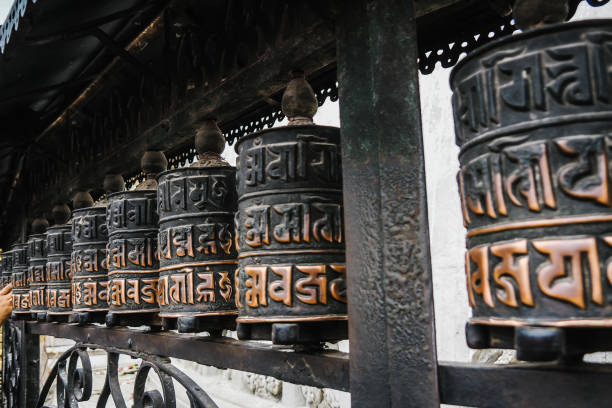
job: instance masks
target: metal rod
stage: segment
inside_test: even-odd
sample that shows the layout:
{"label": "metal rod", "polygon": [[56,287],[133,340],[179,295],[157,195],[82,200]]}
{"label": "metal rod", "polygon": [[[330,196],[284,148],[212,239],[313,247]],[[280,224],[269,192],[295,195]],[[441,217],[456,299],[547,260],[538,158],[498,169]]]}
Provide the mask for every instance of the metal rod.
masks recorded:
{"label": "metal rod", "polygon": [[239,341],[223,337],[213,337],[202,335],[180,335],[168,332],[160,333],[146,332],[120,328],[104,328],[97,326],[78,326],[54,323],[28,323],[28,334],[49,335],[56,337],[72,339],[80,343],[91,343],[106,347],[115,347],[167,357],[174,357],[220,368],[231,368],[271,376],[289,382],[317,387],[322,387],[348,391],[348,354],[334,351],[318,351],[308,352],[296,351],[289,347],[274,346],[257,342]]}

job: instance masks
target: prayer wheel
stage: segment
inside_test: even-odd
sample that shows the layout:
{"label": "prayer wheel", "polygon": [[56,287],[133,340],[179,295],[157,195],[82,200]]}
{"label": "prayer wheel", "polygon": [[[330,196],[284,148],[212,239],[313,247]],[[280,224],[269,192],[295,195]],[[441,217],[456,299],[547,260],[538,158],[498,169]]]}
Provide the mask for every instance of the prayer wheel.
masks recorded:
{"label": "prayer wheel", "polygon": [[13,313],[20,318],[29,318],[31,314],[30,311],[30,299],[28,275],[27,249],[28,245],[27,243],[16,243],[11,247],[11,251],[13,260],[12,276],[13,290]]}
{"label": "prayer wheel", "polygon": [[2,288],[3,288],[10,283],[10,277],[11,276],[6,273],[7,269],[7,260],[10,251],[3,251],[2,254],[2,258],[0,261],[0,283]]}
{"label": "prayer wheel", "polygon": [[295,74],[283,96],[282,107],[290,126],[268,129],[244,137],[235,145],[238,156],[238,211],[235,218],[239,264],[236,273],[236,301],[239,312],[238,337],[245,339],[271,339],[276,343],[291,343],[314,342],[345,338],[347,318],[345,252],[343,228],[341,159],[339,128],[313,125],[312,119],[317,107],[316,96],[301,72]]}
{"label": "prayer wheel", "polygon": [[593,334],[612,329],[612,210],[609,151],[612,120],[612,20],[597,20],[548,26],[496,41],[472,53],[454,69],[451,78],[457,142],[461,149],[458,181],[467,236],[465,262],[469,303],[474,313],[467,326],[468,343],[472,348],[504,347],[517,349],[519,360],[549,360],[565,355],[612,349],[612,344]]}
{"label": "prayer wheel", "polygon": [[158,219],[157,212],[157,183],[154,176],[167,169],[167,160],[162,152],[149,151],[144,154],[141,164],[147,179],[134,190],[118,192],[109,195],[106,216],[109,238],[108,244],[109,310],[106,320],[107,326],[120,325],[134,325],[151,324],[159,309],[157,298],[157,290],[159,278],[159,260],[157,252]]}
{"label": "prayer wheel", "polygon": [[32,224],[32,234],[29,236],[27,249],[28,253],[28,275],[30,299],[30,312],[36,316],[37,320],[42,321],[46,320],[46,312],[47,308],[46,299],[46,292],[47,276],[46,272],[47,256],[47,237],[45,233],[49,225],[48,221],[43,218],[36,218]]}
{"label": "prayer wheel", "polygon": [[7,250],[2,253],[2,279],[5,286],[13,283],[12,279],[13,259],[13,254],[11,250]]}
{"label": "prayer wheel", "polygon": [[72,274],[71,267],[72,239],[71,235],[72,225],[69,221],[71,213],[70,208],[65,204],[58,204],[52,209],[55,225],[47,229],[47,321],[64,321],[72,312]]}
{"label": "prayer wheel", "polygon": [[74,315],[73,321],[80,323],[88,323],[93,321],[104,322],[108,307],[107,298],[108,278],[107,273],[108,269],[106,249],[108,238],[108,234],[106,222],[106,206],[102,204],[93,207],[93,200],[90,194],[86,192],[78,192],[73,200],[74,209],[73,213],[71,234],[72,244],[71,262],[72,280],[72,299]]}
{"label": "prayer wheel", "polygon": [[236,252],[233,233],[233,219],[236,208],[235,169],[219,156],[224,147],[224,139],[214,120],[206,120],[196,135],[196,148],[199,153],[199,160],[187,167],[166,171],[158,176],[159,249],[160,263],[159,293],[160,315],[167,322],[176,319],[177,329],[182,332],[210,331],[214,333],[221,329],[235,328],[236,310],[234,296],[233,274],[236,266]]}

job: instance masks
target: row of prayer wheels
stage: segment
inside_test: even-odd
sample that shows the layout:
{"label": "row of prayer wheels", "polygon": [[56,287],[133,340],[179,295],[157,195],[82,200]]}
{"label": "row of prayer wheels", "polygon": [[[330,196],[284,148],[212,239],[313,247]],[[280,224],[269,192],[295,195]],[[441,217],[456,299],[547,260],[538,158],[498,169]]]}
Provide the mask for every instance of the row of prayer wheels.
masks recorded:
{"label": "row of prayer wheels", "polygon": [[49,228],[46,219],[35,219],[27,242],[16,244],[2,255],[3,283],[13,282],[14,318],[79,323],[105,322],[109,326],[150,326],[189,332],[206,331],[217,334],[223,329],[237,329],[239,337],[245,339],[268,339],[284,344],[332,341],[347,337],[347,323],[339,129],[314,125],[312,119],[317,107],[316,96],[302,73],[296,72],[289,83],[282,100],[282,108],[289,121],[288,126],[265,130],[244,137],[237,143],[238,165],[234,169],[221,156],[225,142],[215,120],[204,120],[194,138],[199,159],[190,166],[166,171],[167,161],[162,152],[147,151],[140,162],[146,179],[133,190],[125,191],[122,176],[107,176],[105,183],[106,197],[95,205],[88,192],[78,192],[74,198],[72,215],[66,204],[53,207],[54,225]]}

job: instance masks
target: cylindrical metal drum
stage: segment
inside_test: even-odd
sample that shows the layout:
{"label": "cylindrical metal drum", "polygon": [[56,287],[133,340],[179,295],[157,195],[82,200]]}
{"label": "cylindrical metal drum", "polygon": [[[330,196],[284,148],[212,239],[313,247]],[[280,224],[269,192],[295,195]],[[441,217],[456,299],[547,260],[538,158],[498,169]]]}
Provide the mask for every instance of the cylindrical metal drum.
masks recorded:
{"label": "cylindrical metal drum", "polygon": [[7,250],[2,253],[2,278],[3,286],[5,286],[12,283],[13,254],[11,250]]}
{"label": "cylindrical metal drum", "polygon": [[157,247],[158,219],[156,209],[156,190],[136,190],[113,193],[108,198],[109,202],[106,213],[106,221],[109,235],[108,246],[109,310],[113,313],[123,314],[128,313],[158,312],[159,308],[157,300],[157,289],[159,277],[159,262],[157,254]]}
{"label": "cylindrical metal drum", "polygon": [[46,289],[47,277],[46,273],[47,253],[46,243],[47,239],[46,234],[33,234],[29,236],[28,243],[28,274],[30,297],[30,312],[38,314],[42,314],[46,313]]}
{"label": "cylindrical metal drum", "polygon": [[0,262],[0,287],[3,288],[9,283],[10,283],[10,278],[4,274],[5,268],[5,258],[6,252],[2,252],[2,259]]}
{"label": "cylindrical metal drum", "polygon": [[30,313],[30,299],[28,275],[27,249],[28,245],[27,243],[17,243],[12,246],[11,250],[13,257],[12,279],[13,287],[13,313],[19,314]]}
{"label": "cylindrical metal drum", "polygon": [[238,176],[238,211],[235,218],[239,263],[236,273],[236,301],[239,312],[238,323],[319,322],[346,319],[345,250],[343,233],[342,184],[339,141],[340,133],[338,128],[312,125],[273,128],[246,136],[237,143],[236,150],[239,155]]}
{"label": "cylindrical metal drum", "polygon": [[71,289],[72,283],[71,258],[72,250],[71,224],[64,224],[51,227],[47,230],[47,297],[48,315],[67,315],[72,313],[72,293]]}
{"label": "cylindrical metal drum", "polygon": [[106,222],[106,206],[92,206],[73,210],[72,231],[72,252],[71,259],[73,312],[103,312],[108,310],[107,295],[108,282],[107,271],[108,270],[106,249],[108,237]]}
{"label": "cylindrical metal drum", "polygon": [[532,325],[569,328],[612,327],[611,303],[612,295],[612,223],[609,150],[612,111],[612,21],[601,20],[564,24],[538,29],[497,41],[472,53],[455,68],[451,76],[457,143],[461,147],[458,180],[467,235],[466,270],[469,302],[473,311],[472,324],[493,326],[518,327]]}
{"label": "cylindrical metal drum", "polygon": [[188,317],[236,315],[232,277],[236,266],[236,254],[232,225],[236,204],[235,181],[235,168],[228,166],[223,167],[192,167],[173,170],[161,173],[158,177],[159,250],[160,262],[159,295],[160,317]]}

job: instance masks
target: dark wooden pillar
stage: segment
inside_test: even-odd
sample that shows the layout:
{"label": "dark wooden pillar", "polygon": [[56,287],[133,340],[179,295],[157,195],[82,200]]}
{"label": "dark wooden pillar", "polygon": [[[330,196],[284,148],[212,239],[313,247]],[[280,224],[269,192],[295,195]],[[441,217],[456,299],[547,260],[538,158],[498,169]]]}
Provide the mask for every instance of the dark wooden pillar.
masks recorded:
{"label": "dark wooden pillar", "polygon": [[413,2],[409,0],[356,0],[341,2],[342,8],[338,14],[337,35],[338,73],[343,156],[344,206],[346,225],[348,293],[349,298],[350,374],[351,398],[355,407],[433,407],[439,404],[426,193],[418,79],[416,26]]}

